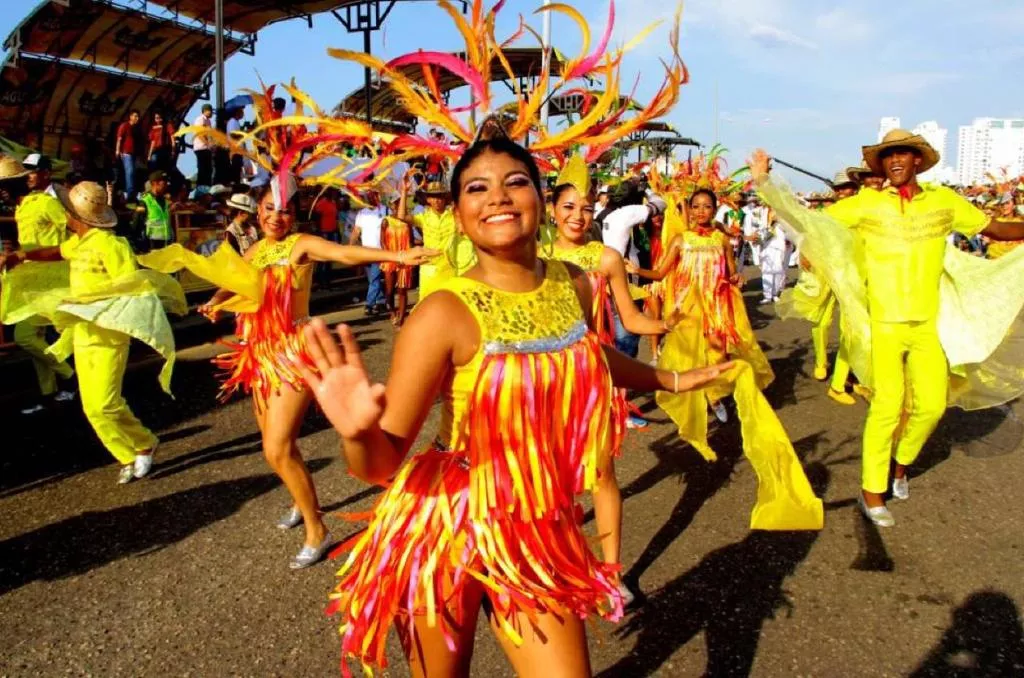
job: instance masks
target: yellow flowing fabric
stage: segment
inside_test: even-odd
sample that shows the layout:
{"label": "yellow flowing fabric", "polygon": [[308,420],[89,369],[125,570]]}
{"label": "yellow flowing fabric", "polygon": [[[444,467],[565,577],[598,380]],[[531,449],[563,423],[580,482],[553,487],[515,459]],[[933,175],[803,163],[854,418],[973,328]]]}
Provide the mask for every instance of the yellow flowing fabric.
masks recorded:
{"label": "yellow flowing fabric", "polygon": [[68,286],[55,289],[42,287],[51,278],[36,275],[31,266],[19,266],[5,273],[3,284],[5,289],[9,286],[18,290],[17,294],[4,296],[0,309],[0,321],[11,324],[30,318],[43,324],[53,324],[60,333],[60,338],[47,351],[60,361],[72,355],[75,326],[86,323],[133,337],[153,348],[165,361],[158,378],[163,390],[169,394],[175,356],[174,336],[165,312],[185,315],[187,306],[181,286],[172,277],[153,271],[137,270],[106,283],[91,287],[87,293],[75,295]]}
{"label": "yellow flowing fabric", "polygon": [[[1000,405],[1024,394],[1024,320],[1020,317],[1024,304],[1024,248],[1018,248],[996,260],[987,260],[967,254],[950,245],[945,251],[939,289],[938,329],[941,342],[949,363],[951,375],[948,403],[966,410],[982,409]],[[871,326],[862,262],[863,252],[853,232],[825,213],[808,210],[801,205],[789,189],[777,179],[768,179],[759,188],[761,194],[787,224],[801,252],[833,291],[843,309],[841,339],[851,366],[862,384],[871,387]]]}
{"label": "yellow flowing fabric", "polygon": [[[717,456],[708,443],[707,400],[716,401],[728,395],[733,395],[741,425],[744,453],[758,477],[758,494],[750,524],[752,529],[775,530],[821,529],[823,525],[823,510],[821,502],[814,494],[788,437],[779,420],[761,391],[773,378],[772,370],[752,333],[739,291],[733,288],[730,294],[735,293],[733,323],[740,341],[729,348],[739,360],[734,368],[703,390],[676,394],[658,391],[655,401],[677,425],[680,437],[692,446],[708,461],[715,461]],[[678,306],[683,318],[664,339],[657,366],[662,369],[681,372],[724,361],[727,357],[709,345],[705,335],[704,311],[698,286],[691,286]]]}
{"label": "yellow flowing fabric", "polygon": [[164,273],[172,273],[186,268],[194,274],[219,287],[233,292],[234,296],[219,305],[217,310],[239,313],[251,313],[258,309],[263,296],[263,273],[246,261],[232,247],[220,247],[209,257],[188,250],[177,243],[138,257],[139,264]]}
{"label": "yellow flowing fabric", "polygon": [[812,270],[802,270],[796,286],[783,292],[780,301],[775,304],[776,315],[783,319],[805,319],[816,325],[821,321],[834,296],[831,290],[819,275]]}

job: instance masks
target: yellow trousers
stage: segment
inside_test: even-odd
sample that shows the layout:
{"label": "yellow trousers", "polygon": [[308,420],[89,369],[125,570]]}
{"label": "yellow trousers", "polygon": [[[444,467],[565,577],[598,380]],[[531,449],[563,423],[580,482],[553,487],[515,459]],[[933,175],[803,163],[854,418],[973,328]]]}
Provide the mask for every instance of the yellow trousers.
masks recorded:
{"label": "yellow trousers", "polygon": [[[946,409],[949,380],[947,359],[940,343],[935,320],[921,322],[893,323],[873,322],[871,340],[874,395],[870,407],[863,434],[863,452],[862,487],[869,492],[882,494],[888,490],[890,463],[893,453],[898,464],[907,465],[913,463],[928,438],[934,430]],[[907,404],[908,414],[902,434],[897,438],[897,431],[905,405],[904,400],[908,387],[913,396]]]}
{"label": "yellow trousers", "polygon": [[[815,369],[826,369],[828,363],[827,352],[836,302],[835,296],[830,294],[819,322],[812,325],[811,331],[815,362]],[[850,371],[850,367],[841,343],[836,359],[831,384],[831,388],[836,391],[845,391],[846,384]],[[840,327],[842,327],[842,322],[840,318]]]}
{"label": "yellow trousers", "polygon": [[36,374],[41,394],[45,396],[51,395],[57,391],[56,377],[59,376],[63,379],[70,379],[75,372],[66,361],[58,361],[51,355],[47,353],[48,343],[45,336],[46,326],[37,325],[27,320],[16,324],[14,328],[14,342],[30,355]]}
{"label": "yellow trousers", "polygon": [[134,416],[121,394],[123,378],[127,365],[130,337],[83,323],[75,326],[74,343],[74,352],[80,388],[80,394],[84,412],[99,439],[112,455],[122,464],[132,463],[139,452],[151,449],[158,443],[157,437]]}

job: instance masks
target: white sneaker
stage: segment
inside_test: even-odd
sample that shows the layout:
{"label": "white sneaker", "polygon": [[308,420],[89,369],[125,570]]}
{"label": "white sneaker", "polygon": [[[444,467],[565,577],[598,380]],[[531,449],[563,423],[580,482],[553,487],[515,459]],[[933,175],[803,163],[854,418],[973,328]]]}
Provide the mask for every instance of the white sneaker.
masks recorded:
{"label": "white sneaker", "polygon": [[880,527],[891,527],[895,525],[895,521],[893,516],[886,506],[874,507],[868,507],[864,501],[862,494],[858,494],[858,503],[865,516],[874,524]]}
{"label": "white sneaker", "polygon": [[35,405],[21,410],[21,414],[26,415],[36,414],[45,410],[46,408],[41,404],[37,404]]}
{"label": "white sneaker", "polygon": [[75,393],[71,391],[62,390],[57,392],[54,396],[54,400],[57,402],[66,402],[73,401],[75,397]]}
{"label": "white sneaker", "polygon": [[727,423],[728,419],[728,412],[724,405],[720,400],[712,406],[713,413],[720,423]]}
{"label": "white sneaker", "polygon": [[153,452],[156,450],[151,450],[149,454],[137,454],[133,466],[134,478],[140,479],[146,476],[150,471],[153,461]]}
{"label": "white sneaker", "polygon": [[121,467],[118,477],[118,484],[129,484],[134,478],[134,464],[129,464]]}
{"label": "white sneaker", "polygon": [[907,476],[902,478],[894,478],[892,488],[892,494],[895,499],[904,500],[909,499],[909,484]]}
{"label": "white sneaker", "polygon": [[627,608],[635,602],[635,596],[631,590],[624,584],[620,582],[617,587],[619,593],[621,598],[623,609]]}

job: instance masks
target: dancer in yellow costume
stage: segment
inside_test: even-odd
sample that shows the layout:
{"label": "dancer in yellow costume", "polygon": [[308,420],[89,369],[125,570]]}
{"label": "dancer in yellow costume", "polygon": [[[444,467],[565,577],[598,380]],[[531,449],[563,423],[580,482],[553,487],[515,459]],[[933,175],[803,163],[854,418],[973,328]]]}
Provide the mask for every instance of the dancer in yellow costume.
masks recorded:
{"label": "dancer in yellow costume", "polygon": [[444,257],[420,267],[419,298],[420,302],[447,279],[464,273],[476,264],[476,255],[471,242],[459,236],[450,202],[449,188],[439,181],[429,182],[422,191],[428,206],[419,214],[410,216],[407,207],[407,195],[410,187],[408,181],[403,181],[397,218],[420,230],[424,246],[444,253]]}
{"label": "dancer in yellow costume", "polygon": [[[384,667],[387,633],[396,625],[414,675],[468,675],[477,620],[485,601],[499,643],[517,675],[591,676],[583,619],[596,614],[618,620],[623,604],[614,582],[617,568],[595,558],[577,519],[576,492],[593,489],[600,470],[617,443],[611,416],[613,386],[642,390],[699,388],[728,366],[675,374],[634,361],[601,344],[591,325],[592,294],[587,276],[574,266],[538,259],[537,235],[544,210],[540,174],[529,153],[495,130],[468,148],[452,172],[454,203],[461,229],[477,248],[479,263],[464,276],[451,278],[417,307],[397,339],[387,386],[371,384],[350,329],[339,328],[343,353],[319,320],[305,332],[317,366],[307,377],[324,411],[341,436],[350,471],[369,482],[389,484],[364,531],[353,538],[328,610],[344,616],[341,634],[343,656]],[[437,440],[425,450],[405,460],[438,394],[442,397],[442,422]]]}
{"label": "dancer in yellow costume", "polygon": [[786,433],[761,391],[775,377],[752,332],[738,286],[729,237],[712,225],[718,202],[710,189],[697,189],[690,198],[688,213],[692,226],[686,229],[674,196],[667,210],[665,230],[669,241],[662,268],[658,272],[639,270],[640,276],[666,279],[664,313],[681,318],[665,337],[657,365],[662,369],[687,370],[736,359],[735,367],[701,393],[656,393],[656,402],[677,424],[680,437],[695,448],[708,462],[718,459],[708,443],[707,404],[712,404],[720,421],[726,419],[720,399],[732,394],[741,424],[743,450],[759,477],[758,503],[752,512],[750,525],[754,529],[820,529],[824,523],[821,501],[814,495]]}
{"label": "dancer in yellow costume", "polygon": [[173,335],[162,306],[181,315],[187,310],[180,285],[166,275],[138,269],[128,242],[110,232],[118,220],[107,204],[106,190],[95,182],[82,182],[60,197],[74,235],[58,247],[40,248],[10,256],[8,264],[23,259],[51,262],[60,258],[70,261],[70,289],[56,290],[49,289],[25,295],[25,304],[19,307],[6,306],[2,311],[5,320],[30,314],[50,319],[62,332],[61,340],[48,350],[61,358],[74,350],[83,409],[96,434],[111,454],[123,465],[117,481],[122,484],[148,474],[158,438],[135,417],[120,394],[132,337],[138,338],[151,346],[167,360],[159,378],[168,394],[174,355]]}
{"label": "dancer in yellow costume", "polygon": [[[811,335],[815,361],[814,378],[823,382],[828,376],[827,352],[836,303],[835,295],[805,258],[801,257],[801,273],[796,287],[785,292],[775,308],[780,318],[800,317],[812,322]],[[844,405],[852,405],[855,401],[846,390],[850,369],[841,341],[827,395],[833,400]],[[836,197],[840,201],[855,195],[859,189],[859,183],[846,170],[835,174],[832,184]],[[854,392],[867,398],[868,392],[859,384],[855,384]]]}
{"label": "dancer in yellow costume", "polygon": [[[614,249],[596,241],[586,242],[595,216],[589,172],[581,155],[574,154],[559,174],[552,193],[553,213],[557,234],[555,241],[542,253],[548,259],[570,263],[587,273],[593,291],[592,324],[603,345],[614,346],[614,325],[613,306],[619,312],[624,328],[633,334],[659,336],[671,329],[665,321],[648,317],[639,311],[633,301],[635,297],[628,281],[622,256]],[[608,458],[608,466],[600,473],[594,498],[595,516],[605,562],[614,566],[620,563],[622,516],[622,502],[613,460],[622,450],[616,449]],[[612,419],[616,440],[624,437],[629,406],[625,389],[616,389],[613,396]],[[635,595],[620,581],[618,586],[625,605],[632,603]]]}
{"label": "dancer in yellow costume", "polygon": [[[993,220],[950,189],[918,182],[917,175],[938,163],[938,154],[923,137],[895,129],[879,144],[863,148],[865,162],[875,173],[884,173],[890,185],[880,192],[866,190],[837,204],[823,214],[804,210],[790,193],[768,176],[769,156],[760,150],[751,159],[751,170],[763,196],[801,237],[801,250],[834,290],[844,311],[841,338],[855,373],[874,393],[863,435],[862,510],[877,525],[890,526],[896,523],[883,498],[889,486],[891,458],[896,456],[892,495],[901,500],[909,497],[907,471],[950,403],[969,409],[998,405],[1024,392],[1024,349],[1019,312],[1024,305],[1024,255],[1015,252],[991,263],[947,247],[946,238],[954,230],[970,237],[981,232],[998,241],[1024,238],[1024,224]],[[896,438],[907,390],[910,394],[905,428]],[[990,277],[1000,279],[998,287],[987,284]]]}
{"label": "dancer in yellow costume", "polygon": [[[0,179],[11,194],[22,194],[15,212],[18,244],[23,251],[59,246],[68,237],[66,214],[58,199],[49,190],[49,173],[47,168],[27,167],[13,157],[0,154]],[[73,393],[64,390],[58,391],[57,377],[68,381],[75,373],[67,362],[55,360],[47,351],[46,326],[37,319],[29,318],[15,324],[13,335],[15,343],[29,354],[35,371],[41,396],[63,402],[73,398]],[[27,276],[29,269],[33,274],[32,288],[66,287],[68,283],[68,266],[62,262],[34,262],[20,275]],[[7,295],[19,293],[12,281],[2,281],[3,293]],[[43,411],[43,403],[37,403],[22,412],[28,414]]]}

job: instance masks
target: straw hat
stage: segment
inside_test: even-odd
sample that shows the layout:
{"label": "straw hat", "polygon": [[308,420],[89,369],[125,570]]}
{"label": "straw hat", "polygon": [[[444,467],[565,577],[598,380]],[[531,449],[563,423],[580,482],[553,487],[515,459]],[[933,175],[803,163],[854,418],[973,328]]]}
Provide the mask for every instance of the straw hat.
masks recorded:
{"label": "straw hat", "polygon": [[115,212],[107,203],[107,192],[105,188],[96,182],[87,182],[76,184],[70,191],[63,189],[58,189],[58,198],[71,217],[90,227],[108,229],[117,226],[117,217]]}
{"label": "straw hat", "polygon": [[846,175],[853,181],[861,182],[865,177],[874,176],[874,171],[864,165],[853,167],[847,167],[845,170]]}
{"label": "straw hat", "polygon": [[881,164],[880,155],[887,150],[901,148],[908,148],[920,154],[922,161],[916,173],[922,173],[935,166],[939,161],[939,154],[928,142],[925,138],[903,129],[894,129],[886,134],[879,144],[862,147],[863,157],[866,164],[874,173],[884,177],[884,171]]}
{"label": "straw hat", "polygon": [[15,179],[23,177],[29,174],[29,170],[25,168],[21,162],[11,156],[4,154],[0,154],[0,180]]}
{"label": "straw hat", "polygon": [[446,196],[450,194],[450,188],[442,181],[431,181],[421,189],[424,196]]}
{"label": "straw hat", "polygon": [[858,179],[853,177],[848,170],[843,170],[836,173],[831,183],[833,188],[851,184],[858,184]]}
{"label": "straw hat", "polygon": [[242,193],[235,193],[226,202],[226,206],[252,214],[256,213],[257,207],[255,200],[249,195]]}

